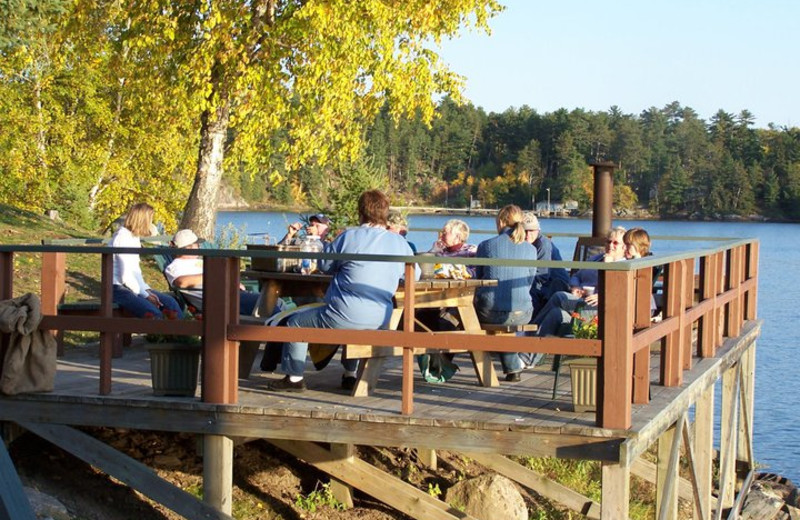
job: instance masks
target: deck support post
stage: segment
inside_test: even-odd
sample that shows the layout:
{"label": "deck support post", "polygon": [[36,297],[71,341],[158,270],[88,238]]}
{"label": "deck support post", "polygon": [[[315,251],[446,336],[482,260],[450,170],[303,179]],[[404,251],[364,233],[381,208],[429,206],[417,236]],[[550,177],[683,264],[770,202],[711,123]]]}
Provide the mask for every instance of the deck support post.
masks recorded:
{"label": "deck support post", "polygon": [[204,502],[214,508],[223,513],[230,515],[232,511],[233,465],[233,439],[220,435],[204,435],[203,442],[203,484]]}
{"label": "deck support post", "polygon": [[[698,398],[695,404],[695,419],[693,443],[694,447],[698,495],[698,499],[706,512],[711,512],[713,486],[712,482],[714,450],[713,446],[714,424],[714,385],[707,388]],[[697,505],[695,505],[694,518],[701,518]]]}
{"label": "deck support post", "polygon": [[679,444],[681,433],[677,424],[673,424],[664,431],[657,441],[657,453],[656,508],[658,520],[677,520],[678,504],[677,482],[679,475],[678,470]]}
{"label": "deck support post", "polygon": [[612,520],[627,519],[629,515],[630,485],[630,467],[625,465],[614,463],[602,463],[601,473],[602,483],[601,482],[602,489],[601,520]]}
{"label": "deck support post", "polygon": [[[334,497],[342,504],[349,509],[354,507],[353,494],[353,487],[342,481],[332,476],[330,484],[330,489]],[[352,464],[356,454],[355,446],[353,444],[331,443],[330,450],[332,456],[332,460],[339,460],[343,462]]]}
{"label": "deck support post", "polygon": [[755,358],[756,345],[754,342],[743,354],[739,362],[740,370],[740,391],[741,399],[739,413],[739,425],[737,439],[737,451],[739,460],[745,460],[748,464],[751,470],[755,464],[752,451],[752,432],[754,421],[754,412]]}
{"label": "deck support post", "polygon": [[414,451],[416,451],[418,460],[429,469],[436,470],[438,465],[437,455],[435,449],[431,449],[419,447]]}

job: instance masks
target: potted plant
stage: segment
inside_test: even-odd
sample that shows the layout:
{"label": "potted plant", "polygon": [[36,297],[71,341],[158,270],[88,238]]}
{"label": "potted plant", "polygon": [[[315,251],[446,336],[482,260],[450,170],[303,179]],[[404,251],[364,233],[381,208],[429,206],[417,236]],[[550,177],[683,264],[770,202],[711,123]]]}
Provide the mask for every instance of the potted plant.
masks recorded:
{"label": "potted plant", "polygon": [[[597,359],[593,357],[587,358],[578,358],[567,362],[570,369],[571,383],[573,407],[575,412],[587,412],[596,410],[596,403]],[[584,308],[572,314],[572,333],[575,338],[584,339],[596,339],[598,335],[598,319],[596,311]]]}
{"label": "potted plant", "polygon": [[151,376],[154,395],[159,396],[173,396],[194,397],[197,385],[201,347],[201,339],[196,336],[183,336],[167,334],[148,334],[145,338],[148,343],[147,347],[149,352],[151,365]]}

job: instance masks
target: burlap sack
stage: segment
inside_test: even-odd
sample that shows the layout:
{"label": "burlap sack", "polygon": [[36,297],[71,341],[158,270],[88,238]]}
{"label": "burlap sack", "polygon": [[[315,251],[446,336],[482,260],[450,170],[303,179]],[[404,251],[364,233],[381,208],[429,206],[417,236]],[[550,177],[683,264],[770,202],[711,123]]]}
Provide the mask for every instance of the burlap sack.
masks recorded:
{"label": "burlap sack", "polygon": [[56,342],[51,332],[38,330],[38,326],[41,320],[40,301],[36,295],[29,293],[21,297],[0,302],[0,331],[10,335],[8,348],[3,359],[2,377],[0,377],[0,392],[9,395],[32,392],[45,392],[53,390],[55,381],[57,348]]}

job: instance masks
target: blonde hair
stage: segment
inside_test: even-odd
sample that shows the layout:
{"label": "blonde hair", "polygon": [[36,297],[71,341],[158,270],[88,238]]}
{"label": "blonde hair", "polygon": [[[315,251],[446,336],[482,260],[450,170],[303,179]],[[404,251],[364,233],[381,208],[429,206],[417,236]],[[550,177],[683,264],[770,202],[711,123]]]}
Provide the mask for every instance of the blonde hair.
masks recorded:
{"label": "blonde hair", "polygon": [[511,229],[511,238],[513,243],[522,243],[525,239],[525,232],[523,222],[523,214],[521,209],[517,206],[512,204],[504,207],[499,211],[496,220],[498,233],[507,227]]}
{"label": "blonde hair", "polygon": [[139,237],[150,236],[152,220],[154,215],[154,208],[146,203],[138,203],[130,208],[125,218],[124,227],[128,229],[133,235]]}
{"label": "blonde hair", "polygon": [[643,257],[649,255],[651,243],[649,235],[642,227],[636,227],[626,231],[623,237],[623,241],[626,245],[630,244],[634,246],[639,254]]}
{"label": "blonde hair", "polygon": [[470,229],[467,223],[462,220],[458,219],[452,219],[447,221],[443,227],[443,231],[450,231],[456,234],[459,238],[460,243],[466,243],[470,233]]}

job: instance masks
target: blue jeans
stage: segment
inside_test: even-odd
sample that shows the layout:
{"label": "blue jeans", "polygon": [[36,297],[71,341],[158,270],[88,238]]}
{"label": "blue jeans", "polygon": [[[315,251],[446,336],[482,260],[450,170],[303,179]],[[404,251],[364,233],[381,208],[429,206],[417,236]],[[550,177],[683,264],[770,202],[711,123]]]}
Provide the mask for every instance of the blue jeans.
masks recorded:
{"label": "blue jeans", "polygon": [[537,315],[533,322],[538,325],[537,336],[549,336],[558,335],[559,331],[565,326],[571,323],[572,318],[571,313],[584,301],[571,293],[563,291],[554,293],[547,303]]}
{"label": "blue jeans", "polygon": [[119,307],[138,318],[151,317],[157,319],[164,319],[164,310],[168,314],[173,314],[177,318],[182,318],[182,311],[176,300],[171,295],[152,290],[152,292],[157,295],[162,305],[160,308],[145,298],[136,294],[126,287],[121,285],[113,285],[113,300]]}
{"label": "blue jeans", "polygon": [[240,291],[240,314],[247,315],[252,315],[259,298],[259,294],[257,293],[246,291]]}
{"label": "blue jeans", "polygon": [[[533,312],[532,308],[525,311],[496,311],[477,309],[479,321],[483,323],[498,325],[521,325],[529,323]],[[523,364],[518,352],[498,352],[503,372],[507,374],[519,372],[523,369]]]}
{"label": "blue jeans", "polygon": [[[324,305],[296,313],[287,320],[286,327],[301,327],[331,329],[364,329],[364,325],[356,325],[337,317],[328,311],[328,306]],[[283,345],[281,361],[281,368],[284,373],[293,376],[302,376],[305,368],[308,349],[308,342],[290,342]],[[358,359],[343,359],[342,364],[345,370],[353,372],[358,369]],[[380,328],[378,324],[374,329]]]}

